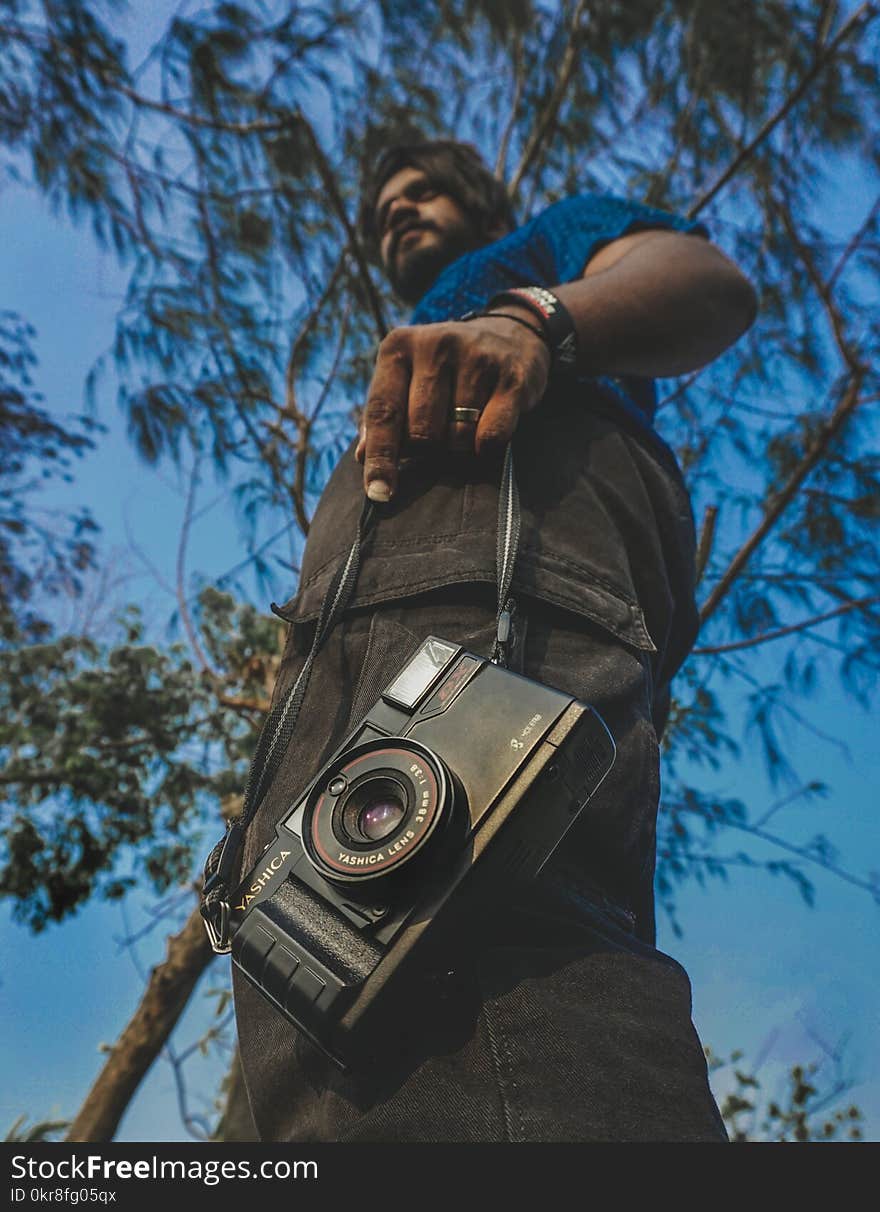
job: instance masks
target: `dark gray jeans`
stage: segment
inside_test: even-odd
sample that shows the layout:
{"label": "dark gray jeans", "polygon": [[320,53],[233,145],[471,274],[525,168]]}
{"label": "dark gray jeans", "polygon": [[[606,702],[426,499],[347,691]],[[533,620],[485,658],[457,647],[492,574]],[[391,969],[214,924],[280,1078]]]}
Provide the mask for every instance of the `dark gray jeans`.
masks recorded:
{"label": "dark gray jeans", "polygon": [[[539,878],[507,904],[489,906],[463,937],[428,958],[412,976],[409,1005],[390,1023],[387,1040],[364,1070],[343,1075],[237,974],[234,990],[242,1061],[255,1121],[262,1139],[280,1141],[554,1141],[726,1141],[726,1133],[710,1092],[704,1055],[691,1020],[690,984],[683,967],[653,947],[650,898],[659,779],[649,660],[593,624],[539,602],[522,603],[514,668],[596,705],[611,730],[619,750],[614,768]],[[336,630],[319,657],[293,742],[248,841],[247,865],[272,835],[275,822],[418,643],[429,633],[460,642],[478,653],[490,653],[495,619],[491,586],[452,586],[425,596],[350,615]],[[284,693],[296,675],[311,638],[308,625],[293,626],[276,693]]]}

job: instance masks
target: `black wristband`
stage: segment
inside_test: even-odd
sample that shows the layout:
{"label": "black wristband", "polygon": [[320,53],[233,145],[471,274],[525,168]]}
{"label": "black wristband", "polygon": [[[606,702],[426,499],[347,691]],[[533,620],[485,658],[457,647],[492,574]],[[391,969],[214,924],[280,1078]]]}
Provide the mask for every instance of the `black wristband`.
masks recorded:
{"label": "black wristband", "polygon": [[577,359],[577,333],[571,316],[564,304],[550,291],[543,287],[534,286],[512,288],[495,295],[488,303],[486,311],[503,304],[515,304],[528,308],[539,319],[551,353],[553,369],[569,373],[575,370]]}

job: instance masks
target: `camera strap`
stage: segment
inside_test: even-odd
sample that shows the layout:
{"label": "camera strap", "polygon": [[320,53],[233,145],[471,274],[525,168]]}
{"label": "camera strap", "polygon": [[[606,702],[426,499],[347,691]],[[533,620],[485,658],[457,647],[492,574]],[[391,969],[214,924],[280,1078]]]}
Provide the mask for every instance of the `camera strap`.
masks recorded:
{"label": "camera strap", "polygon": [[496,575],[498,591],[498,607],[496,619],[496,637],[492,662],[507,668],[513,640],[512,621],[516,603],[509,595],[520,538],[521,522],[519,495],[514,469],[511,441],[506,449],[499,495],[499,506],[496,553]]}
{"label": "camera strap", "polygon": [[228,823],[226,834],[211,851],[205,863],[200,908],[212,947],[217,954],[229,952],[228,919],[229,882],[234,876],[246,833],[272,781],[293,734],[318,652],[353,594],[359,569],[361,549],[375,512],[373,504],[365,497],[355,540],[345,560],[337,569],[325,595],[317,622],[312,645],[297,679],[285,697],[276,704],[263,725],[250,767],[240,815]]}
{"label": "camera strap", "polygon": [[[247,831],[272,782],[295,729],[317,654],[351,599],[355,589],[360,563],[361,550],[376,513],[373,503],[365,498],[356,537],[345,560],[338,568],[325,594],[310,651],[293,686],[271,711],[261,730],[249,771],[240,815],[228,823],[224,837],[214,846],[205,862],[200,909],[212,948],[218,954],[230,952],[229,923],[230,881],[234,878]],[[492,661],[506,668],[513,640],[512,621],[516,606],[509,594],[520,537],[520,505],[513,464],[512,443],[507,444],[500,488],[496,558],[498,601],[495,642]]]}

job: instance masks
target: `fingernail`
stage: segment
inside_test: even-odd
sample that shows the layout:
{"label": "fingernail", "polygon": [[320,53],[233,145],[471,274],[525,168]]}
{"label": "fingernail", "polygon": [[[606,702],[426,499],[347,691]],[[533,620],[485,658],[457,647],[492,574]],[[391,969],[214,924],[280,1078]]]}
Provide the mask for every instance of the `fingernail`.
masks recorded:
{"label": "fingernail", "polygon": [[382,503],[387,503],[391,497],[391,490],[388,484],[379,480],[374,480],[369,485],[367,489],[367,496],[372,501]]}

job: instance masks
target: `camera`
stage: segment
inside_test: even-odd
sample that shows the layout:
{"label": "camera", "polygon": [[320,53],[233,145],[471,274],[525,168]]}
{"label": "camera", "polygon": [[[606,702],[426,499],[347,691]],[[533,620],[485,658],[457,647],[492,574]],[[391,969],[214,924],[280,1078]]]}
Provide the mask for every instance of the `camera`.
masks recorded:
{"label": "camera", "polygon": [[378,1029],[393,1021],[394,995],[413,960],[431,940],[456,937],[489,900],[497,901],[537,874],[613,765],[616,747],[596,710],[567,694],[510,671],[447,640],[431,636],[424,641],[278,824],[274,838],[229,901],[232,961],[271,1003],[343,1069],[356,1067]]}

